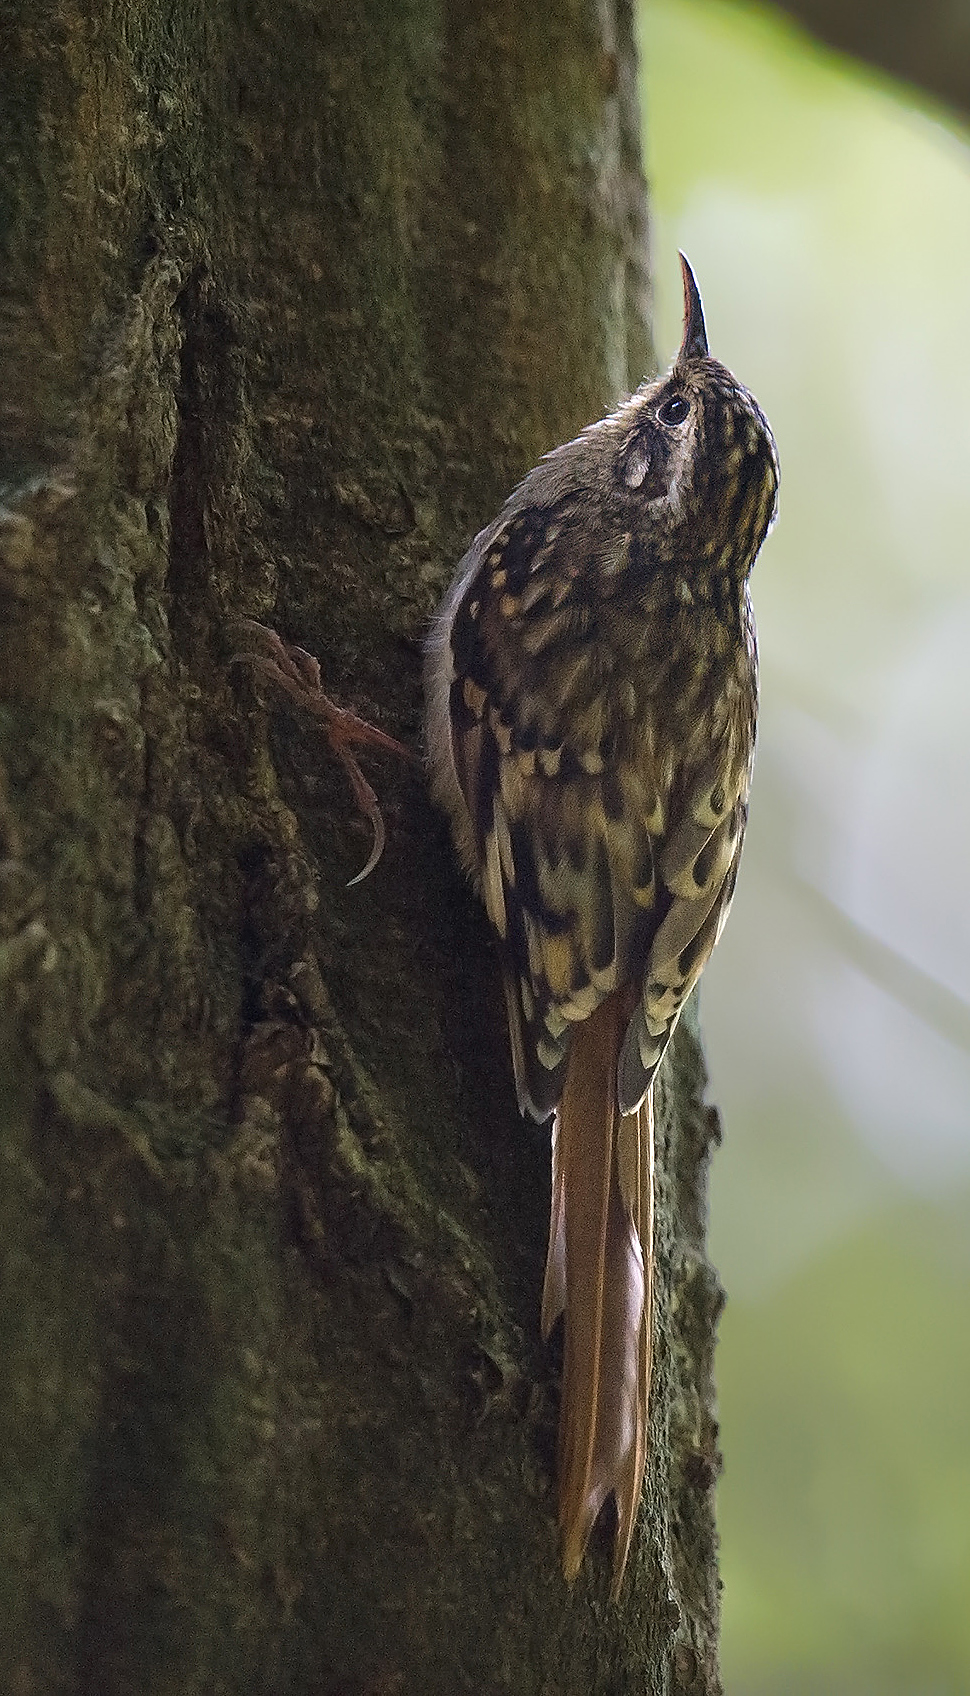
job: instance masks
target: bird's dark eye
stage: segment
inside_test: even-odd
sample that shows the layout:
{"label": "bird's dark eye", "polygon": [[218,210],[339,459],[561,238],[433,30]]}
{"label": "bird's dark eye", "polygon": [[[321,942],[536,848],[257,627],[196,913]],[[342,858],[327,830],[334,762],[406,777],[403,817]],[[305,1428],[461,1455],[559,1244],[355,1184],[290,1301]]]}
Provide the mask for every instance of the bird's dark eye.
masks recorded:
{"label": "bird's dark eye", "polygon": [[690,404],[684,396],[676,394],[666,399],[658,408],[657,417],[662,424],[671,426],[682,422],[690,412]]}

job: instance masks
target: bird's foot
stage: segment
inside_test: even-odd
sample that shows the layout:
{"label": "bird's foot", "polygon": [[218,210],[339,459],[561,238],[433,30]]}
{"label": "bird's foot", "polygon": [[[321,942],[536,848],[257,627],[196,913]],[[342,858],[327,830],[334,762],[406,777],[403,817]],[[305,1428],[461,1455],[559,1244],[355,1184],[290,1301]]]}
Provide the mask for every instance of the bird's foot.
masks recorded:
{"label": "bird's foot", "polygon": [[375,792],[364,776],[352,749],[356,746],[370,746],[394,753],[415,764],[415,757],[404,744],[332,701],[322,690],[319,662],[302,648],[284,642],[275,630],[249,618],[236,620],[236,628],[255,638],[259,646],[253,651],[242,651],[232,654],[230,663],[248,663],[285,690],[301,708],[320,720],[326,741],[346,771],[359,809],[371,825],[374,837],[371,853],[363,869],[349,882],[348,887],[358,884],[369,875],[382,857],[386,836],[384,822]]}

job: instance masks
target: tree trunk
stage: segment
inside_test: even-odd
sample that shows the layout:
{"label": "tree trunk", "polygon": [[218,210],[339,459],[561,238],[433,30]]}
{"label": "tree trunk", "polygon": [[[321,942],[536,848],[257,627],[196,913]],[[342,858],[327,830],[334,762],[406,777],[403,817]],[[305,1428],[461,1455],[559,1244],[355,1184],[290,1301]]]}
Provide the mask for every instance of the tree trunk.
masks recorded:
{"label": "tree trunk", "polygon": [[711,1358],[719,1289],[703,1253],[705,1165],[715,1125],[694,1028],[684,1021],[661,1090],[658,1347],[647,1488],[629,1581],[612,1607],[605,1533],[569,1593],[558,1571],[552,1481],[558,1366],[537,1336],[548,1189],[548,1135],[517,1120],[493,945],[414,769],[383,755],[369,762],[389,831],[379,870],[348,890],[370,847],[343,773],[315,729],[233,657],[238,616],[263,618],[319,656],[329,693],[418,747],[420,639],[459,554],[528,466],[637,382],[651,361],[632,20],[628,4],[426,3],[7,0],[2,9],[3,234],[0,519],[0,1017],[2,1158],[0,1687],[13,1693],[346,1695],[717,1691]]}

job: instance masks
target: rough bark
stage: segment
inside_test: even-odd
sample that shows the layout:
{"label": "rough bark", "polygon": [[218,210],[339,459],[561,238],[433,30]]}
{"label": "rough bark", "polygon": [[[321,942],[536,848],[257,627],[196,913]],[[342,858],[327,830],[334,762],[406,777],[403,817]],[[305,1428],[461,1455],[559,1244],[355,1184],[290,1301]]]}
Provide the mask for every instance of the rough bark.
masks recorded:
{"label": "rough bark", "polygon": [[231,659],[239,614],[266,619],[319,656],[330,693],[417,745],[421,632],[461,550],[536,455],[600,412],[650,365],[644,205],[629,6],[575,4],[180,0],[8,0],[1,10],[0,117],[3,126],[0,471],[0,1054],[0,1255],[0,1687],[11,1692],[202,1694],[717,1691],[711,1352],[720,1291],[703,1255],[705,1162],[715,1128],[694,1028],[680,1034],[662,1091],[659,1352],[647,1497],[629,1584],[611,1609],[605,1536],[570,1594],[558,1575],[552,1479],[557,1368],[537,1339],[548,1187],[546,1137],[516,1119],[492,944],[414,769],[375,761],[390,843],[376,874],[347,890],[369,847],[340,770],[313,731]]}

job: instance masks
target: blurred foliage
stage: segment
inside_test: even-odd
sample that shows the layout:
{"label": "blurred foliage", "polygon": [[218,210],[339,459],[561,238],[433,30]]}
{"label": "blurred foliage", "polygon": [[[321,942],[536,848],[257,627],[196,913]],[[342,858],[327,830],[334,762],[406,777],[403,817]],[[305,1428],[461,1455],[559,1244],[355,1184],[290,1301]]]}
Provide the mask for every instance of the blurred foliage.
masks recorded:
{"label": "blurred foliage", "polygon": [[749,839],[734,914],[704,983],[702,1014],[727,1135],[712,1187],[712,1243],[729,1295],[719,1359],[725,1473],[720,1492],[724,1583],[724,1666],[728,1696],[954,1696],[970,1688],[970,1325],[970,1055],[970,918],[965,867],[970,811],[965,745],[970,713],[970,588],[965,551],[970,525],[970,341],[964,324],[970,283],[970,155],[954,121],[815,45],[780,17],[706,0],[643,0],[641,14],[647,156],[654,212],[659,346],[672,351],[680,337],[676,247],[687,251],[702,287],[712,348],[753,388],[774,424],[782,460],[781,518],[752,581],[764,662],[761,734]]}
{"label": "blurred foliage", "polygon": [[970,1611],[966,1605],[970,1559],[970,1488],[965,1435],[970,1393],[970,1334],[965,1319],[970,1257],[964,1210],[903,1204],[812,1259],[761,1304],[732,1303],[725,1320],[718,1375],[728,1423],[724,1515],[728,1690],[740,1692],[964,1691],[970,1660]]}

